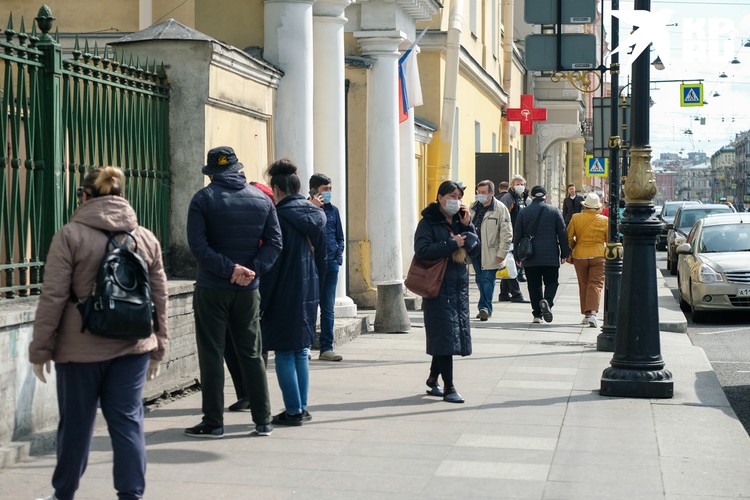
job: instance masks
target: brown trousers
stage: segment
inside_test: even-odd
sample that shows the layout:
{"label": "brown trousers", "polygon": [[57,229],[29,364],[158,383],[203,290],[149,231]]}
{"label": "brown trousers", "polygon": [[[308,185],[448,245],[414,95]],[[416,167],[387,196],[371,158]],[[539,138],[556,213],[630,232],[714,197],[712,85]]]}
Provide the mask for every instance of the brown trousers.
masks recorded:
{"label": "brown trousers", "polygon": [[602,292],[604,285],[604,267],[605,259],[602,257],[587,259],[573,259],[573,263],[575,268],[578,280],[580,305],[581,313],[587,315],[598,312],[599,310]]}

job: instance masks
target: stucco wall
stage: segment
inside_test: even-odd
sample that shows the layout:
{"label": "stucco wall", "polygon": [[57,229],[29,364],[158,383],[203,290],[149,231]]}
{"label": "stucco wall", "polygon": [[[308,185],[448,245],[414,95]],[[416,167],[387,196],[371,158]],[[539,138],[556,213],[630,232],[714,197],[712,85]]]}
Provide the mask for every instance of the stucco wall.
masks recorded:
{"label": "stucco wall", "polygon": [[[33,434],[43,435],[51,433],[56,429],[58,417],[54,370],[47,378],[47,384],[40,383],[33,374],[28,358],[28,346],[32,337],[37,299],[3,301],[0,305],[0,378],[3,382],[0,386],[0,447],[14,441],[27,439]],[[192,307],[193,282],[169,281],[169,324],[170,346],[159,377],[147,384],[143,394],[146,399],[154,399],[165,391],[171,392],[194,384],[199,376],[198,361],[194,338],[194,323]]]}

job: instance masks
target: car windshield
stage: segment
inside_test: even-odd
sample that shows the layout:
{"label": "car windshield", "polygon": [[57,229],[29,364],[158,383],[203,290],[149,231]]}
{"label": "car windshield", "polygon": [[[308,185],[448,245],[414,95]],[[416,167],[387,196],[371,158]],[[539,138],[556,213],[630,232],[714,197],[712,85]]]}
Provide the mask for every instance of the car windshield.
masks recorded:
{"label": "car windshield", "polygon": [[722,225],[704,227],[701,237],[700,252],[705,253],[733,252],[750,251],[750,224],[728,224]]}
{"label": "car windshield", "polygon": [[662,216],[674,217],[681,206],[686,205],[698,204],[696,202],[677,202],[675,203],[668,203],[664,205],[663,212]]}
{"label": "car windshield", "polygon": [[691,228],[697,220],[714,213],[731,213],[732,211],[729,206],[724,206],[722,207],[714,207],[702,209],[688,210],[687,211],[683,208],[677,228],[683,230],[687,230]]}

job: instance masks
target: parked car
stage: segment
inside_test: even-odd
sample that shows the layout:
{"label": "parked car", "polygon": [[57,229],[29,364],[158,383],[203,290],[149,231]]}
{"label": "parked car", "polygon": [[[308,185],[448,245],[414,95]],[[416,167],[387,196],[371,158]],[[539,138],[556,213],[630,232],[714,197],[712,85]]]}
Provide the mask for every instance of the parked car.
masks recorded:
{"label": "parked car", "polygon": [[[664,203],[658,217],[665,224],[672,223],[678,209],[685,204],[701,204],[701,201],[672,201]],[[668,231],[665,226],[657,237],[656,248],[658,250],[666,250],[666,240]]]}
{"label": "parked car", "polygon": [[732,213],[714,215],[698,220],[688,234],[686,242],[676,247],[678,258],[678,280],[679,298],[681,307],[692,310],[694,323],[704,321],[707,311],[726,310],[738,310],[750,312],[750,213]]}
{"label": "parked car", "polygon": [[666,244],[667,248],[667,268],[673,276],[677,274],[677,255],[675,250],[677,246],[685,242],[688,233],[696,221],[711,214],[724,213],[732,213],[736,211],[731,206],[723,204],[697,204],[693,205],[684,205],[679,208],[672,223],[665,224],[668,231]]}

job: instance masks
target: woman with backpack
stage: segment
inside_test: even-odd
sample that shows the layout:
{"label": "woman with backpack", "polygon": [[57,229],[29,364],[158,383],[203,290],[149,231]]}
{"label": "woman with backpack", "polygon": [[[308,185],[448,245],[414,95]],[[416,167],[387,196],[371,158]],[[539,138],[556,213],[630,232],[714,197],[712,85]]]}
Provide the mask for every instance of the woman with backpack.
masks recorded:
{"label": "woman with backpack", "polygon": [[317,311],[320,297],[320,286],[326,270],[326,259],[325,214],[299,193],[301,185],[296,166],[289,160],[282,159],[270,164],[267,173],[276,203],[276,210],[282,233],[282,250],[271,271],[262,277],[260,284],[261,300],[261,324],[264,350],[275,351],[275,368],[284,403],[285,410],[273,417],[272,424],[279,426],[298,426],[311,419],[307,406],[309,382],[309,350],[315,340]]}
{"label": "woman with backpack", "polygon": [[[156,377],[167,347],[167,283],[163,267],[160,243],[152,232],[138,225],[135,212],[124,196],[124,172],[115,166],[90,170],[78,191],[80,204],[69,222],[55,234],[48,252],[44,270],[44,282],[37,310],[29,353],[34,373],[41,382],[46,383],[45,372],[50,373],[51,361],[55,361],[59,417],[57,436],[57,463],[52,480],[54,492],[48,499],[68,500],[73,498],[86,468],[98,405],[106,421],[112,444],[114,486],[120,499],[142,498],[145,490],[146,457],[143,418],[142,390],[146,381]],[[91,295],[104,257],[111,251],[110,234],[122,244],[128,245],[145,261],[153,304],[158,322],[158,331],[144,334],[145,338],[111,338],[93,334],[83,326],[83,320],[75,301],[76,297],[86,300]]]}

